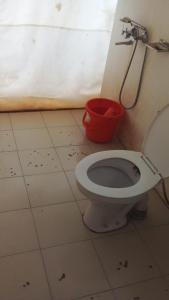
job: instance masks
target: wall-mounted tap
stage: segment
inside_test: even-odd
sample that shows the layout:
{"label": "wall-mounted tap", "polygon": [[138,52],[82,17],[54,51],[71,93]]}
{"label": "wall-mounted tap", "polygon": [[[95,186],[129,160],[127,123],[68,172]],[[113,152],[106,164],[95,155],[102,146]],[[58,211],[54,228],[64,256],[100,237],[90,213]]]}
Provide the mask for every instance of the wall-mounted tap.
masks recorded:
{"label": "wall-mounted tap", "polygon": [[146,28],[137,22],[133,20],[128,17],[125,17],[119,20],[123,22],[124,23],[132,24],[130,25],[132,26],[138,27],[146,31]]}
{"label": "wall-mounted tap", "polygon": [[[130,29],[126,27],[126,28],[122,30],[122,36],[123,34],[125,39],[132,38],[133,38],[133,42],[134,40],[136,41],[140,40],[141,41],[144,43],[147,43],[148,41],[148,33],[146,28],[133,20],[132,21],[129,17],[125,17],[120,20],[124,23],[129,24],[131,25],[131,29]],[[120,45],[122,43],[120,42],[121,43],[116,43],[116,45]],[[127,45],[131,45],[133,43],[127,43]]]}

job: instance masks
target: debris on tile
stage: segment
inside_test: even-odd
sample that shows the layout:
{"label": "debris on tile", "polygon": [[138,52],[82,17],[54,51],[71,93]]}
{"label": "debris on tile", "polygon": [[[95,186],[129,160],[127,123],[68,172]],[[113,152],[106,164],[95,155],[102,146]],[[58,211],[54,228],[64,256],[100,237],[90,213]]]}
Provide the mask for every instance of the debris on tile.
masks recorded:
{"label": "debris on tile", "polygon": [[124,265],[125,268],[129,267],[128,266],[128,262],[129,261],[125,260]]}
{"label": "debris on tile", "polygon": [[154,267],[151,265],[147,266],[151,269]]}
{"label": "debris on tile", "polygon": [[124,262],[121,261],[120,260],[116,269],[119,270],[121,270],[121,268],[128,268],[128,260],[124,260]]}
{"label": "debris on tile", "polygon": [[30,285],[30,282],[28,281],[21,286],[25,288]]}
{"label": "debris on tile", "polygon": [[62,274],[58,280],[59,281],[63,281],[61,280],[65,279],[66,276],[65,273],[62,273]]}

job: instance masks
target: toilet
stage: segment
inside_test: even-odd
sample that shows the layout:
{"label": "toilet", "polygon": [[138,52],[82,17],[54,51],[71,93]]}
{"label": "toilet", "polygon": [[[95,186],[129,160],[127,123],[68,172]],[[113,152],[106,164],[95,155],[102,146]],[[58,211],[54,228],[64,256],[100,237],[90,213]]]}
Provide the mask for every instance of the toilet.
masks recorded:
{"label": "toilet", "polygon": [[147,199],[147,193],[157,185],[163,179],[169,177],[169,104],[156,114],[156,116],[150,126],[142,147],[142,152],[123,150],[111,150],[98,152],[90,155],[82,159],[77,165],[75,171],[76,180],[80,189],[89,199],[90,203],[85,212],[83,218],[84,222],[88,228],[95,232],[106,232],[118,229],[126,225],[127,223],[127,216],[133,207],[136,207],[141,210],[146,209]]}

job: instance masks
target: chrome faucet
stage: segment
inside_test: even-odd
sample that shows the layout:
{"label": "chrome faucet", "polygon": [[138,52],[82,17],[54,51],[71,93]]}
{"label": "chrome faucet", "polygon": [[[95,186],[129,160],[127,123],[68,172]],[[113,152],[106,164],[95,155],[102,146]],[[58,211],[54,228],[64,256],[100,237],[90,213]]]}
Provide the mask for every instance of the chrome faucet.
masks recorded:
{"label": "chrome faucet", "polygon": [[116,45],[131,45],[135,42],[133,41],[139,41],[139,40],[143,42],[143,43],[147,43],[148,41],[148,36],[147,29],[143,26],[127,17],[125,17],[120,20],[124,23],[126,23],[131,25],[131,29],[126,28],[122,30],[122,36],[123,34],[125,39],[132,38],[134,39],[124,42],[123,41],[121,42],[116,43]]}

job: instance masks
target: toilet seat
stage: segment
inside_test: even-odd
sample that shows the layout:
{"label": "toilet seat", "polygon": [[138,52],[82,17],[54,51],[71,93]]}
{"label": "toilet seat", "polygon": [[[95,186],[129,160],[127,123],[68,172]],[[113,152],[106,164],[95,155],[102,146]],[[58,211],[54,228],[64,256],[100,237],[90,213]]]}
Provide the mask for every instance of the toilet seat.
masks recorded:
{"label": "toilet seat", "polygon": [[[86,157],[78,163],[75,171],[77,180],[84,190],[99,197],[101,197],[109,199],[113,198],[117,198],[119,203],[119,199],[123,199],[123,203],[128,202],[127,199],[129,198],[136,197],[145,193],[153,188],[161,179],[161,177],[155,168],[150,164],[145,156],[140,152],[131,151],[123,150],[111,150],[109,151],[103,151],[92,154]],[[88,176],[88,170],[91,166],[100,161],[105,160],[110,158],[112,159],[115,158],[124,159],[134,164],[139,169],[140,173],[140,178],[137,183],[129,187],[119,188],[106,187],[101,185],[99,185],[90,180]]]}

